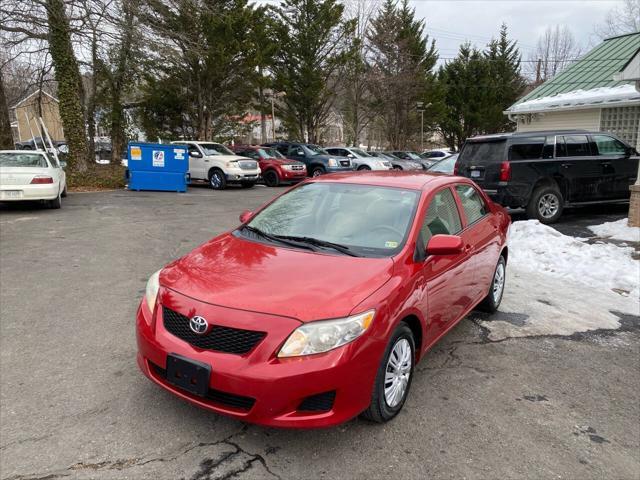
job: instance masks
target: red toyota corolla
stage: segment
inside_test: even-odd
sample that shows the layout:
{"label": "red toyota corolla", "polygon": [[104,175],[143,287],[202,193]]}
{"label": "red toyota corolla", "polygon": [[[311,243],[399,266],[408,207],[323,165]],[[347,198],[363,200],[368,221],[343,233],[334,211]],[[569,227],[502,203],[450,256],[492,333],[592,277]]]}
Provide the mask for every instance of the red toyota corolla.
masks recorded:
{"label": "red toyota corolla", "polygon": [[360,414],[379,423],[392,419],[400,410],[406,399],[416,364],[431,346],[476,306],[494,312],[502,299],[508,251],[506,241],[510,219],[503,208],[491,202],[475,184],[466,178],[405,172],[376,172],[361,174],[335,174],[308,180],[289,190],[255,213],[243,213],[241,227],[216,237],[151,276],[137,314],[138,364],[145,375],[168,391],[199,406],[249,422],[282,427],[321,427],[340,423]]}

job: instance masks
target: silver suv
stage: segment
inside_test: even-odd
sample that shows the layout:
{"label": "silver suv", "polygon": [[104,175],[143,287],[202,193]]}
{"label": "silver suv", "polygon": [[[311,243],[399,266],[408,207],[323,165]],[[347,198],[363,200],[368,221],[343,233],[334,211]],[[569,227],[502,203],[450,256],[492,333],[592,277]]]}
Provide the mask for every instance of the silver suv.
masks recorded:
{"label": "silver suv", "polygon": [[357,170],[390,170],[393,168],[391,162],[385,159],[374,157],[360,149],[353,147],[329,147],[324,149],[330,154],[349,158],[355,166]]}

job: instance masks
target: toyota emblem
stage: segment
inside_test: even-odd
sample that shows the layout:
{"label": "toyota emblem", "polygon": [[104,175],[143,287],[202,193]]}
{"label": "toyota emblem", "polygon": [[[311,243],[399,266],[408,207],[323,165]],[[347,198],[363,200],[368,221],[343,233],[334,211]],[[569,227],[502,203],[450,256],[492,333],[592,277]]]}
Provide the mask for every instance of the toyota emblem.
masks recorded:
{"label": "toyota emblem", "polygon": [[207,332],[209,325],[207,321],[204,317],[200,316],[195,316],[190,319],[189,324],[190,329],[195,333],[199,335],[202,335]]}

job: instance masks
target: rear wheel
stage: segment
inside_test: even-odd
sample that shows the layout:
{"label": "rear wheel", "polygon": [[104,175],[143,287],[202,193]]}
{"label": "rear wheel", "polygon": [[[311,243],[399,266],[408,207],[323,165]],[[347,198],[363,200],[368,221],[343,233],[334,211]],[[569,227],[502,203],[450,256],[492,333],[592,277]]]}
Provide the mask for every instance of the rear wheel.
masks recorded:
{"label": "rear wheel", "polygon": [[492,313],[498,310],[500,304],[503,296],[506,277],[506,263],[505,258],[501,255],[498,263],[494,272],[494,275],[488,294],[478,306],[478,309],[487,312]]}
{"label": "rear wheel", "polygon": [[556,222],[560,217],[564,207],[564,200],[559,190],[556,186],[543,186],[535,189],[526,208],[527,217],[538,219],[541,223],[548,224]]}
{"label": "rear wheel", "polygon": [[397,165],[395,165],[394,167],[393,165],[393,170],[401,171],[403,170],[401,166]]}
{"label": "rear wheel", "polygon": [[362,165],[358,167],[359,172],[360,171],[366,170],[370,170],[372,169],[368,166],[366,165]]}
{"label": "rear wheel", "polygon": [[65,186],[62,192],[61,197],[63,197],[63,198],[67,196],[67,186],[65,183]]}
{"label": "rear wheel", "polygon": [[265,184],[269,187],[276,187],[280,184],[280,180],[279,176],[277,172],[273,170],[268,170],[270,171],[265,172],[264,176],[263,176]]}
{"label": "rear wheel", "polygon": [[60,209],[61,207],[61,195],[59,192],[59,195],[54,199],[49,201],[49,207],[52,209]]}
{"label": "rear wheel", "polygon": [[317,177],[322,175],[326,173],[326,170],[321,166],[317,166],[312,169],[312,177]]}
{"label": "rear wheel", "polygon": [[399,413],[405,402],[410,388],[415,362],[415,342],[411,330],[406,323],[401,322],[393,333],[390,340],[377,373],[370,405],[361,415],[365,418],[380,423],[389,421]]}
{"label": "rear wheel", "polygon": [[221,170],[216,169],[209,172],[209,183],[212,189],[217,190],[222,190],[226,188],[226,178],[224,174]]}

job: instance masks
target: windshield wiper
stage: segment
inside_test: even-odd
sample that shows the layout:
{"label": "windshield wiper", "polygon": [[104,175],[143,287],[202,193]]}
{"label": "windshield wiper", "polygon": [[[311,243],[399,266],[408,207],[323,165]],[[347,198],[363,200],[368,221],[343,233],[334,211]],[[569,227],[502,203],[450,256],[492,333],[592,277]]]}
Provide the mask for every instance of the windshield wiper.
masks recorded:
{"label": "windshield wiper", "polygon": [[271,241],[287,245],[310,250],[315,251],[317,250],[307,243],[295,241],[291,239],[269,234],[257,228],[248,225],[244,225],[241,229],[249,231],[259,236]]}
{"label": "windshield wiper", "polygon": [[275,237],[279,239],[292,240],[292,241],[301,242],[321,247],[330,248],[350,256],[359,257],[362,256],[350,250],[350,248],[344,245],[311,237],[301,236],[286,236],[276,235]]}

